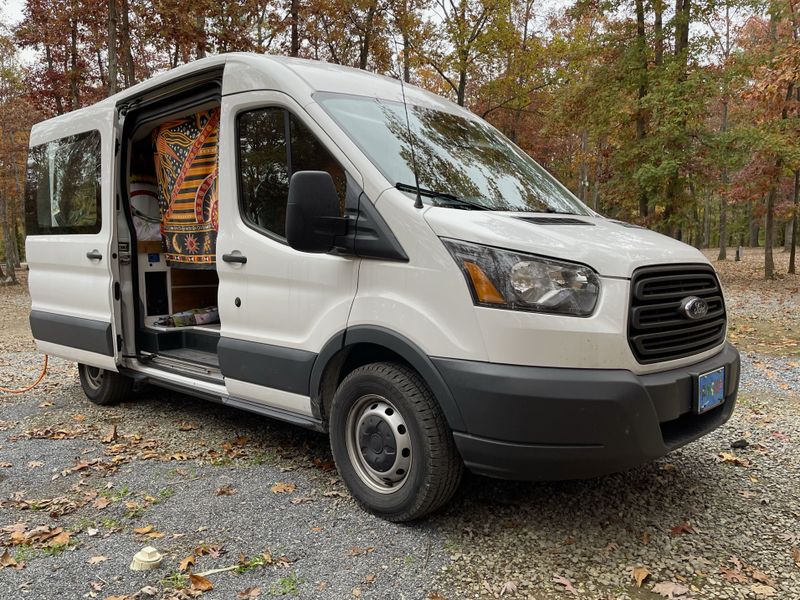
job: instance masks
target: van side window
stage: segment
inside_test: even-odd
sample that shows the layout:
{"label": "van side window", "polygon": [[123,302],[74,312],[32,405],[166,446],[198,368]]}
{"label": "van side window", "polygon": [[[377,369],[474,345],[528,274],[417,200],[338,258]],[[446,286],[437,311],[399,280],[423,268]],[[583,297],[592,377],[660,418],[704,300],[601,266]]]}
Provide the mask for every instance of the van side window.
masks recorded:
{"label": "van side window", "polygon": [[99,233],[101,226],[101,136],[97,130],[63,138],[33,147],[29,153],[26,182],[26,230],[29,235],[62,234],[88,234]]}
{"label": "van side window", "polygon": [[330,173],[339,192],[340,204],[340,213],[343,213],[346,182],[344,170],[301,121],[283,108],[271,107],[241,113],[238,117],[238,141],[240,184],[239,190],[241,214],[245,221],[259,229],[265,230],[281,238],[285,238],[285,222],[289,183],[292,173],[304,170],[322,170]]}

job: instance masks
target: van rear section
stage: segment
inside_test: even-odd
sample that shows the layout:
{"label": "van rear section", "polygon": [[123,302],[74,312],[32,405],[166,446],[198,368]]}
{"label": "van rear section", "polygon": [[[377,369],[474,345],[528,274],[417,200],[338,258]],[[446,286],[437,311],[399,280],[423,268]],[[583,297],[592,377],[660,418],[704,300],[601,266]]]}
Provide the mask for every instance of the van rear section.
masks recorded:
{"label": "van rear section", "polygon": [[464,467],[482,475],[527,480],[590,477],[624,469],[661,456],[724,424],[736,406],[740,356],[726,340],[726,307],[716,272],[697,250],[660,234],[599,216],[491,126],[463,108],[417,88],[357,70],[303,60],[234,53],[204,59],[157,76],[90,107],[36,125],[32,132],[26,196],[32,332],[40,351],[77,362],[82,387],[90,402],[109,405],[127,398],[135,382],[148,383],[327,433],[337,468],[353,497],[366,509],[393,522],[417,519],[444,505],[458,488]]}

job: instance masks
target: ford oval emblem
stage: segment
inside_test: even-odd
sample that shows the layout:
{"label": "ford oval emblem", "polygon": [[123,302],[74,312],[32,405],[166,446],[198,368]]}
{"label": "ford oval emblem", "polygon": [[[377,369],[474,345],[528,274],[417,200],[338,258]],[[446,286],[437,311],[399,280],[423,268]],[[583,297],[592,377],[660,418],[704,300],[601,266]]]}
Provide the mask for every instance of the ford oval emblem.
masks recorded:
{"label": "ford oval emblem", "polygon": [[696,296],[690,296],[683,299],[680,306],[680,311],[687,319],[696,320],[704,318],[708,313],[709,308],[707,302],[703,299]]}

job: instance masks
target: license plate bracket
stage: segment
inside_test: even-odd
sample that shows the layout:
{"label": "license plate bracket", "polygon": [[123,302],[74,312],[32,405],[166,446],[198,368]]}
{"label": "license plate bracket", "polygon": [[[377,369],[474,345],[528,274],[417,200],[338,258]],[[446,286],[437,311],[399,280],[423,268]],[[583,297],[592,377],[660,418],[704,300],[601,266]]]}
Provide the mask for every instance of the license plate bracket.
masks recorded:
{"label": "license plate bracket", "polygon": [[696,398],[695,409],[698,414],[702,414],[723,404],[725,400],[725,367],[724,366],[714,370],[698,375],[696,381]]}

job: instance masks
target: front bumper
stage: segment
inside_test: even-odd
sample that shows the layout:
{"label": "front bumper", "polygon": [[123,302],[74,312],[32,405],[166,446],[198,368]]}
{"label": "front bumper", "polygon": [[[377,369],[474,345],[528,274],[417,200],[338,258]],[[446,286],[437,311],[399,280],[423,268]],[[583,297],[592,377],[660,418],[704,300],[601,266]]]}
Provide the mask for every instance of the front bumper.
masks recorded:
{"label": "front bumper", "polygon": [[[636,375],[626,370],[542,368],[438,358],[432,359],[450,390],[461,413],[466,430],[454,432],[455,441],[467,467],[474,472],[499,478],[529,480],[553,480],[586,478],[623,470],[659,457],[702,436],[726,422],[734,410],[739,385],[740,363],[738,351],[729,343],[715,356],[686,367],[645,375]],[[694,412],[696,377],[725,365],[725,403],[700,416]]]}

